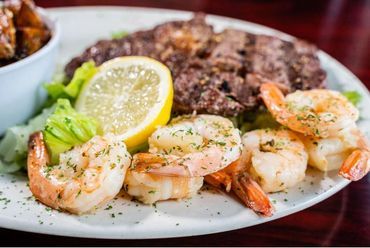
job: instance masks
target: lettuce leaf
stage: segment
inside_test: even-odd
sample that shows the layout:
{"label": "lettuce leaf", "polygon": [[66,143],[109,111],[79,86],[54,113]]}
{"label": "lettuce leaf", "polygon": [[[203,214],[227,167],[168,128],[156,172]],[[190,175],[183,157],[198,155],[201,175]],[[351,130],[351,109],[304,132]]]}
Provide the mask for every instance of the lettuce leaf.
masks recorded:
{"label": "lettuce leaf", "polygon": [[268,111],[265,107],[260,107],[259,109],[242,113],[237,116],[228,118],[233,122],[233,123],[235,127],[240,129],[242,134],[249,131],[257,129],[272,128],[279,128],[280,124],[276,121]]}
{"label": "lettuce leaf", "polygon": [[115,31],[117,32],[114,32],[111,34],[111,38],[114,39],[120,39],[126,37],[129,33],[126,31]]}
{"label": "lettuce leaf", "polygon": [[96,135],[101,133],[98,122],[92,118],[86,116],[75,111],[71,105],[69,100],[61,98],[57,100],[55,111],[48,118],[43,132],[44,134],[44,138],[50,154],[52,163],[57,163],[59,159],[59,154],[71,149],[76,145],[82,144],[86,142]]}
{"label": "lettuce leaf", "polygon": [[73,101],[79,94],[84,84],[90,80],[94,76],[97,71],[97,67],[93,61],[82,63],[81,67],[77,68],[75,72],[71,81],[65,86],[65,78],[55,80],[51,83],[44,84],[44,87],[48,93],[49,97],[46,103],[47,106],[49,106],[53,103],[60,98],[65,98],[69,99]]}
{"label": "lettuce leaf", "polygon": [[341,93],[355,106],[359,106],[357,105],[361,102],[362,98],[362,95],[356,91],[346,91]]}
{"label": "lettuce leaf", "polygon": [[262,129],[271,128],[273,129],[278,128],[281,126],[272,116],[268,111],[262,111],[258,113],[253,121],[245,122],[240,125],[240,129],[243,135],[246,132],[257,129]]}
{"label": "lettuce leaf", "polygon": [[97,67],[96,67],[94,62],[93,61],[89,61],[82,64],[81,67],[77,68],[71,81],[65,88],[64,91],[68,95],[73,98],[77,97],[83,85],[93,77],[97,71]]}
{"label": "lettuce leaf", "polygon": [[33,118],[25,125],[20,125],[9,128],[6,132],[4,138],[0,142],[0,173],[9,173],[14,172],[26,167],[26,163],[28,147],[28,139],[31,134],[37,131],[43,130],[47,119],[50,114],[54,111],[54,107],[50,107],[52,108],[44,109],[40,114]]}
{"label": "lettuce leaf", "polygon": [[44,130],[45,137],[47,140],[47,144],[52,156],[52,161],[56,162],[60,153],[65,151],[77,144],[82,144],[98,133],[98,125],[96,121],[92,119],[77,113],[72,107],[68,99],[73,101],[78,95],[83,86],[97,71],[94,62],[87,62],[77,69],[70,83],[65,87],[65,79],[62,77],[57,78],[53,83],[44,85],[49,94],[49,98],[45,106],[49,106],[49,108],[45,108],[42,113],[33,118],[26,124],[12,127],[7,130],[4,137],[0,142],[0,173],[9,173],[14,172],[26,167],[27,153],[28,149],[27,145],[29,137],[33,132]]}

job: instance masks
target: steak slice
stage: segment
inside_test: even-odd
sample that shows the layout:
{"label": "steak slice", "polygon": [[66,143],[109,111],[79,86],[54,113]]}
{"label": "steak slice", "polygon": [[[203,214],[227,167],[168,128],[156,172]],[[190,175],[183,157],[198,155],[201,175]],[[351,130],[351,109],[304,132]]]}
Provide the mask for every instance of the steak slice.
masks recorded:
{"label": "steak slice", "polygon": [[94,45],[88,48],[79,56],[73,59],[66,65],[65,70],[67,76],[71,78],[75,70],[85,62],[93,59],[98,66],[106,61],[116,57],[133,55],[144,56],[148,56],[158,60],[164,63],[170,68],[172,72],[176,72],[181,64],[185,63],[186,61],[195,56],[202,56],[208,48],[208,45],[214,33],[212,27],[205,22],[205,16],[202,14],[196,14],[194,18],[188,21],[178,21],[168,22],[157,26],[150,30],[135,32],[127,36],[120,39],[106,40],[99,41]]}
{"label": "steak slice", "polygon": [[221,33],[215,36],[214,40],[218,41],[214,47],[210,55],[209,59],[212,66],[218,67],[224,70],[229,70],[236,71],[241,70],[244,65],[245,57],[245,46],[247,39],[247,34],[243,31],[231,29],[226,29]]}
{"label": "steak slice", "polygon": [[243,111],[245,107],[234,98],[234,95],[229,85],[243,82],[243,79],[234,72],[226,72],[212,71],[212,67],[207,63],[209,62],[202,60],[204,61],[198,61],[191,66],[182,70],[180,74],[175,78],[174,85],[174,91],[176,92],[174,96],[174,111],[180,113],[188,113],[195,110],[199,113],[220,114],[227,116],[233,116]]}
{"label": "steak slice", "polygon": [[286,42],[278,38],[264,35],[255,35],[254,38],[251,34],[250,41],[247,45],[247,54],[246,59],[249,66],[246,68],[247,74],[251,73],[260,75],[273,82],[279,83],[284,85],[289,86],[290,84],[288,73],[289,64],[285,60],[286,53],[285,46]]}
{"label": "steak slice", "polygon": [[139,31],[121,39],[105,40],[98,41],[96,44],[88,48],[79,56],[73,59],[66,65],[65,69],[66,75],[70,78],[72,77],[75,70],[82,65],[82,63],[92,60],[98,65],[102,64],[106,61],[120,56],[141,55],[146,56],[155,57],[154,35],[153,31]]}
{"label": "steak slice", "polygon": [[79,56],[71,60],[65,68],[67,76],[71,77],[76,69],[85,61],[94,60],[98,65],[110,59],[121,56],[134,55],[148,56],[158,60],[167,65],[171,71],[174,83],[174,111],[181,113],[191,113],[195,111],[202,113],[216,114],[226,116],[234,116],[257,107],[262,104],[259,98],[259,89],[261,84],[265,82],[275,82],[287,93],[300,89],[324,88],[326,75],[317,56],[317,47],[301,40],[285,41],[275,37],[264,35],[257,35],[234,29],[226,29],[219,33],[215,33],[212,26],[205,23],[205,14],[196,14],[190,21],[174,21],[161,24],[150,30],[136,32],[117,40],[103,40],[88,48]]}
{"label": "steak slice", "polygon": [[326,73],[321,67],[319,59],[316,54],[318,49],[313,45],[306,42],[302,40],[296,40],[292,43],[292,50],[293,56],[291,56],[291,60],[287,62],[290,64],[289,71],[289,76],[292,89],[296,89],[305,90],[316,88],[324,88],[325,86]]}

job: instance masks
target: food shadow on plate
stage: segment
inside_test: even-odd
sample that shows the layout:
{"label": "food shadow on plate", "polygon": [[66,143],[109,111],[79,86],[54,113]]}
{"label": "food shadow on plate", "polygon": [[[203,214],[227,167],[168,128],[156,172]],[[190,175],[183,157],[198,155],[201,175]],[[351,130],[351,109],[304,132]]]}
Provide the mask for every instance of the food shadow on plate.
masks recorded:
{"label": "food shadow on plate", "polygon": [[24,183],[28,183],[29,180],[28,179],[27,172],[25,171],[21,171],[17,172],[9,174],[3,173],[5,174],[1,174],[1,177],[4,177],[11,181],[17,180],[15,181],[23,184]]}
{"label": "food shadow on plate", "polygon": [[[133,226],[164,216],[168,219],[175,217],[197,219],[201,218],[216,221],[224,221],[230,217],[247,212],[250,217],[256,219],[261,218],[250,209],[245,207],[237,198],[233,193],[228,194],[205,184],[197,195],[189,199],[163,201],[153,205],[146,205],[139,202],[126,194],[123,190],[115,198],[104,205],[99,207],[95,212],[79,216],[53,210],[44,211],[47,207],[36,201],[32,204],[37,204],[41,210],[51,216],[45,217],[51,222],[58,223],[52,219],[63,216],[68,219],[72,218],[84,225],[93,226],[110,226],[114,225]],[[275,207],[275,214],[285,211],[293,207],[297,207],[312,197],[312,194],[319,195],[331,190],[332,187],[344,180],[336,175],[336,171],[325,173],[309,168],[306,177],[303,182],[285,191],[269,194],[269,197]],[[27,177],[25,173],[17,173],[13,175],[4,175],[9,181],[8,187],[14,187],[18,185],[18,190],[22,189],[25,193],[29,192],[27,185]],[[16,180],[18,184],[12,183]]]}
{"label": "food shadow on plate", "polygon": [[[244,205],[239,201],[235,195],[231,193],[229,194],[215,188],[207,184],[204,184],[200,191],[196,195],[191,198],[187,199],[167,201],[160,202],[156,204],[159,211],[163,211],[166,215],[179,217],[199,219],[200,218],[215,218],[220,219],[229,218],[230,216],[234,216],[241,211],[246,209]],[[248,208],[252,215],[254,215],[254,212]]]}
{"label": "food shadow on plate", "polygon": [[[160,201],[155,204],[151,205],[144,204],[132,198],[122,191],[120,193],[116,198],[100,208],[94,213],[77,217],[79,221],[85,224],[96,225],[102,226],[115,224],[133,226],[155,219],[161,216],[165,216],[170,220],[174,216],[186,218],[191,218],[195,219],[204,218],[208,219],[213,218],[223,219],[234,215],[245,209],[244,205],[242,205],[234,195],[227,195],[222,191],[212,188],[211,186],[205,185],[199,192],[197,195],[189,199]],[[233,206],[232,208],[224,208],[228,205]],[[256,215],[252,211],[248,209],[252,215]]]}
{"label": "food shadow on plate", "polygon": [[[160,210],[163,207],[168,215],[175,216],[181,216],[189,218],[204,218],[221,219],[228,218],[242,212],[249,212],[251,217],[259,218],[259,216],[250,209],[244,206],[244,204],[232,193],[228,194],[205,184],[199,194],[190,199],[181,201],[177,204],[173,204],[173,202],[166,202],[158,203],[156,207]],[[287,210],[293,207],[298,207],[311,199],[312,194],[319,195],[323,194],[332,189],[337,183],[345,183],[346,180],[338,176],[336,171],[332,171],[325,173],[308,167],[305,179],[300,183],[293,187],[287,190],[275,193],[269,194],[268,195],[275,208],[274,214],[282,213]]]}
{"label": "food shadow on plate", "polygon": [[79,222],[90,225],[103,226],[110,226],[115,224],[133,226],[143,222],[146,219],[157,212],[158,212],[154,206],[142,204],[126,194],[122,189],[121,191],[114,199],[99,207],[96,211],[92,213],[79,216],[76,218]]}
{"label": "food shadow on plate", "polygon": [[278,211],[282,213],[285,211],[295,207],[299,208],[299,207],[312,199],[312,195],[320,196],[320,195],[324,194],[333,189],[335,185],[340,184],[346,184],[348,181],[337,175],[338,171],[335,170],[327,172],[322,172],[310,167],[306,170],[306,175],[303,181],[293,187],[283,191],[270,194],[269,193],[269,197],[275,206],[276,210],[275,215]]}

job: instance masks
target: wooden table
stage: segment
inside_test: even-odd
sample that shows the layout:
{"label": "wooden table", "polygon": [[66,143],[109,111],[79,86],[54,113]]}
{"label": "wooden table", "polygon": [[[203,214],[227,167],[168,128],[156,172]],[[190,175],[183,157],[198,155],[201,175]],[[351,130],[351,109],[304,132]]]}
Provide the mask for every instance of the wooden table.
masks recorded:
{"label": "wooden table", "polygon": [[[328,1],[318,0],[261,0],[257,1],[229,0],[109,0],[102,1],[94,0],[36,0],[37,4],[44,7],[51,7],[85,5],[118,5],[152,7],[166,8],[199,11],[242,19],[272,27],[317,44],[319,48],[327,52],[346,66],[364,82],[370,88],[370,1],[350,0],[332,0]],[[106,240],[84,239],[51,236],[0,229],[0,241],[2,245],[7,243],[14,245],[71,245],[78,246],[82,245],[157,246],[258,246],[262,245],[267,246],[279,245],[290,246],[320,245],[327,246],[370,246],[370,174],[364,180],[352,183],[346,188],[330,198],[304,211],[261,225],[223,233],[185,238],[148,240]]]}

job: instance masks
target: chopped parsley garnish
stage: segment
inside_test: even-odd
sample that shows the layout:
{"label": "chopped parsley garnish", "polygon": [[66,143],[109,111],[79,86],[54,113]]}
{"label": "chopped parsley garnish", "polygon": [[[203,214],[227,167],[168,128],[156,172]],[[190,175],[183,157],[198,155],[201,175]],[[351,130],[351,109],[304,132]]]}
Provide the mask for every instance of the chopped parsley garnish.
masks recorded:
{"label": "chopped parsley garnish", "polygon": [[103,210],[109,210],[113,208],[110,204],[109,206],[108,206]]}

